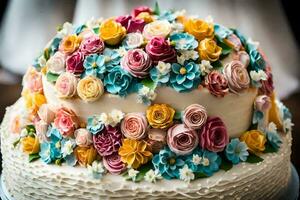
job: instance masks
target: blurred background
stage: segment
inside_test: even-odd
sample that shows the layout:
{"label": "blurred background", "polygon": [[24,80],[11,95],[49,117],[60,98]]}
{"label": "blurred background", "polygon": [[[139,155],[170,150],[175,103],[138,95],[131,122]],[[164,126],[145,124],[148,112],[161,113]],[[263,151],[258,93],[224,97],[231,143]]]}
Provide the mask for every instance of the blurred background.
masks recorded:
{"label": "blurred background", "polygon": [[[300,152],[300,92],[299,87],[300,55],[300,46],[299,19],[296,1],[284,0],[163,0],[157,2],[159,3],[161,9],[181,9],[185,8],[188,14],[193,15],[197,15],[204,18],[209,15],[213,16],[214,21],[229,27],[234,27],[254,40],[260,42],[260,46],[265,52],[271,64],[273,70],[275,87],[279,97],[290,109],[293,115],[293,121],[295,125],[293,132],[293,148],[292,161],[300,173],[300,157],[296,155]],[[0,121],[2,121],[6,106],[13,104],[20,96],[21,90],[21,78],[27,68],[55,33],[57,25],[61,25],[66,21],[76,24],[82,23],[92,17],[108,17],[120,15],[130,12],[134,6],[145,5],[152,7],[156,1],[148,0],[48,0],[1,0],[0,11]]]}

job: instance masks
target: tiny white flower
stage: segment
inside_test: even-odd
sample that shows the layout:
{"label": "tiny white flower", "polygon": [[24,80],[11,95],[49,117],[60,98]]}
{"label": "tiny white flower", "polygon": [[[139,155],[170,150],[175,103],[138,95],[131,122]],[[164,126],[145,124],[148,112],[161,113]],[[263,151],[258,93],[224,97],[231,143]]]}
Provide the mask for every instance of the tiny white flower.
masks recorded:
{"label": "tiny white flower", "polygon": [[62,147],[61,151],[63,155],[63,157],[67,157],[65,156],[72,154],[74,145],[75,143],[75,141],[70,139],[71,140],[66,141]]}
{"label": "tiny white flower", "polygon": [[186,10],[184,9],[176,11],[175,10],[174,14],[176,17],[180,16],[184,16],[186,14]]}
{"label": "tiny white flower", "polygon": [[111,117],[112,121],[110,124],[111,126],[115,127],[123,118],[125,114],[121,111],[119,110],[114,109],[114,111],[113,109],[109,115]]}
{"label": "tiny white flower", "polygon": [[139,95],[141,95],[146,97],[150,100],[154,100],[155,99],[157,94],[154,92],[155,91],[145,86],[144,86],[138,91]]}
{"label": "tiny white flower", "polygon": [[160,74],[165,75],[170,72],[171,68],[171,64],[170,63],[166,63],[161,61],[159,61],[156,67],[157,69],[160,73]]}
{"label": "tiny white flower", "polygon": [[72,34],[74,29],[72,24],[68,22],[65,22],[63,25],[62,29],[57,33],[57,36],[62,38],[68,35],[71,35]]}
{"label": "tiny white flower", "polygon": [[182,23],[177,23],[175,22],[171,24],[172,33],[180,33],[184,31],[184,27]]}
{"label": "tiny white flower", "polygon": [[177,61],[179,64],[183,65],[186,59],[184,55],[180,55],[182,56],[177,56]]}
{"label": "tiny white flower", "polygon": [[255,41],[251,38],[250,37],[247,41],[248,44],[252,45],[257,49],[259,46],[260,45],[258,41]]}
{"label": "tiny white flower", "polygon": [[210,163],[208,158],[203,157],[202,160],[203,167],[204,166],[209,166]]}
{"label": "tiny white flower", "polygon": [[128,177],[134,181],[136,180],[136,176],[138,175],[139,171],[132,168],[128,170]]}
{"label": "tiny white flower", "polygon": [[159,171],[155,170],[155,171],[151,169],[145,174],[145,175],[144,177],[145,181],[152,183],[156,183],[157,178],[158,179],[161,179],[162,178],[160,174],[159,175]]}
{"label": "tiny white flower", "polygon": [[192,160],[193,164],[197,165],[201,164],[202,159],[199,155],[195,154],[194,153]]}
{"label": "tiny white flower", "polygon": [[250,76],[253,81],[257,81],[257,82],[261,80],[267,80],[267,76],[265,72],[262,70],[257,71],[259,72],[254,71],[250,71]]}
{"label": "tiny white flower", "polygon": [[127,50],[123,47],[120,47],[120,48],[116,50],[119,54],[122,58],[123,57],[127,54]]}
{"label": "tiny white flower", "polygon": [[103,20],[103,18],[96,19],[93,17],[86,22],[86,26],[91,29],[99,27],[99,26]]}
{"label": "tiny white flower", "polygon": [[195,179],[195,176],[191,169],[186,165],[184,165],[184,167],[180,169],[179,170],[180,179],[186,182],[190,182],[190,181]]}
{"label": "tiny white flower", "polygon": [[185,60],[191,60],[189,59],[195,60],[199,58],[199,55],[197,51],[193,50],[183,50],[179,52],[181,53],[180,60],[182,63],[183,64]]}
{"label": "tiny white flower", "polygon": [[291,120],[290,118],[286,119],[285,119],[283,123],[283,127],[286,133],[290,132],[292,129],[292,128],[294,125]]}
{"label": "tiny white flower", "polygon": [[101,113],[99,117],[99,120],[106,125],[108,125],[112,123],[112,119],[111,118],[108,114],[104,113]]}
{"label": "tiny white flower", "polygon": [[102,178],[103,175],[106,171],[102,163],[103,162],[97,161],[93,161],[92,165],[88,165],[87,168],[90,175],[95,178],[98,179]]}
{"label": "tiny white flower", "polygon": [[276,134],[277,130],[277,127],[275,123],[274,122],[270,122],[268,125],[267,131],[268,130],[270,132],[275,132]]}
{"label": "tiny white flower", "polygon": [[39,65],[43,67],[44,66],[45,66],[47,61],[46,60],[44,57],[45,56],[40,56],[38,59],[38,61]]}
{"label": "tiny white flower", "polygon": [[213,68],[213,67],[210,63],[210,61],[204,60],[202,60],[199,66],[200,68],[201,74],[204,75],[209,74],[210,72]]}
{"label": "tiny white flower", "polygon": [[25,128],[21,130],[20,137],[23,138],[27,136],[28,134],[28,132],[26,128]]}
{"label": "tiny white flower", "polygon": [[214,22],[214,20],[212,16],[210,15],[208,15],[205,19],[206,22],[210,24],[213,24]]}

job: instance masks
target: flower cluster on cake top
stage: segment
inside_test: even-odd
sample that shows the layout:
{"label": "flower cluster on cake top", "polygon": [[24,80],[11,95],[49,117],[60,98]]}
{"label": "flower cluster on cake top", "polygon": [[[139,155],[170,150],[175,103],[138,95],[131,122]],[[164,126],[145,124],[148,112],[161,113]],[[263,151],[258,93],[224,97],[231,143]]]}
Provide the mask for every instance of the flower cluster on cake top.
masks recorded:
{"label": "flower cluster on cake top", "polygon": [[[239,31],[196,18],[186,17],[182,11],[161,11],[157,8],[141,7],[135,8],[131,15],[121,16],[104,20],[92,20],[76,28],[66,22],[24,77],[24,86],[22,94],[27,111],[26,116],[17,115],[12,120],[11,132],[20,134],[14,145],[19,145],[28,156],[30,162],[39,159],[48,164],[54,163],[58,165],[85,166],[93,177],[101,179],[107,173],[118,175],[122,174],[126,179],[138,182],[142,180],[154,182],[160,179],[180,179],[187,182],[200,178],[211,176],[220,170],[228,170],[240,162],[258,163],[264,160],[259,156],[263,153],[277,152],[282,144],[280,133],[289,133],[292,127],[291,115],[286,107],[276,100],[273,90],[272,77],[269,65],[255,43],[246,39]],[[252,125],[238,138],[229,138],[228,131],[222,119],[217,116],[209,116],[207,110],[201,103],[189,105],[183,110],[176,110],[169,104],[151,104],[156,95],[155,90],[157,86],[168,86],[179,92],[187,92],[201,87],[200,85],[207,88],[213,96],[222,97],[229,92],[238,94],[250,87],[260,87],[258,95],[254,101]],[[124,97],[133,92],[137,92],[139,102],[149,104],[145,113],[124,113],[120,110],[113,110],[108,113],[98,113],[82,121],[72,109],[63,106],[56,107],[47,103],[43,91],[43,75],[54,85],[60,98],[68,98],[77,96],[87,102],[96,101],[106,92],[119,95]],[[230,63],[222,64],[222,59],[229,56],[232,58]]]}

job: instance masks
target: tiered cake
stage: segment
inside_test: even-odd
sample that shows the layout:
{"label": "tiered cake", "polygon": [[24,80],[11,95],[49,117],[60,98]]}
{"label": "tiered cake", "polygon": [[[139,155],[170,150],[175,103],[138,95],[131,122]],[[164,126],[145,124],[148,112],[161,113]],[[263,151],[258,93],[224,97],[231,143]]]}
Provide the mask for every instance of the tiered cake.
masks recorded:
{"label": "tiered cake", "polygon": [[211,18],[203,19],[186,15],[184,11],[161,11],[156,5],[155,9],[144,7],[135,8],[131,14],[107,19],[92,19],[77,27],[65,22],[24,76],[22,96],[14,105],[8,108],[1,127],[1,149],[3,156],[3,184],[12,198],[16,200],[33,199],[185,199],[277,199],[286,188],[290,175],[291,131],[291,115],[286,107],[276,99],[273,89],[271,68],[257,42],[247,38],[237,30],[228,28],[213,22]]}

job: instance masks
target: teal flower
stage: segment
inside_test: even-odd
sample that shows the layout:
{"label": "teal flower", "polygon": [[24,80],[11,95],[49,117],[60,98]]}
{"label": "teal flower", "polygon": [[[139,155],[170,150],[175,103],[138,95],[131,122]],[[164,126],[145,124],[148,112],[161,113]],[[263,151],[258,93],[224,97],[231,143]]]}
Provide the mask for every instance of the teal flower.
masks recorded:
{"label": "teal flower", "polygon": [[165,84],[169,81],[170,77],[171,64],[170,63],[166,63],[159,61],[157,66],[156,66],[150,70],[150,77],[155,83],[160,84]]}
{"label": "teal flower", "polygon": [[127,96],[130,92],[131,93],[138,90],[137,89],[136,86],[138,85],[134,83],[136,82],[135,80],[131,75],[119,67],[115,67],[105,76],[104,81],[104,85],[109,93],[116,94],[117,94],[123,97]]}
{"label": "teal flower", "polygon": [[170,23],[174,22],[177,16],[174,11],[170,10],[164,10],[162,14],[158,16],[158,20],[166,20],[170,22]]}
{"label": "teal flower", "polygon": [[108,72],[112,71],[114,68],[120,65],[121,55],[115,50],[107,48],[105,48],[103,54],[105,58],[105,67]]}
{"label": "teal flower", "polygon": [[171,151],[168,147],[166,147],[160,151],[158,155],[157,153],[153,158],[152,162],[155,169],[156,170],[158,170],[161,175],[166,179],[180,178],[179,177],[179,169],[183,167],[185,163],[183,159],[180,157],[176,156],[176,154]]}
{"label": "teal flower", "polygon": [[253,124],[258,124],[262,123],[262,121],[264,117],[264,116],[263,112],[255,110],[253,114],[252,121]]}
{"label": "teal flower", "polygon": [[282,143],[282,141],[278,133],[273,131],[266,131],[266,137],[269,144],[276,150],[278,150],[280,147]]}
{"label": "teal flower", "polygon": [[241,161],[246,161],[249,154],[247,150],[248,148],[245,142],[240,142],[238,138],[234,138],[236,139],[232,139],[228,145],[226,147],[225,154],[228,160],[232,162],[233,164],[237,164]]}
{"label": "teal flower", "polygon": [[77,160],[73,152],[74,148],[76,147],[76,143],[74,139],[62,139],[61,144],[61,148],[62,158],[66,161],[67,165],[72,166],[74,166],[76,164]]}
{"label": "teal flower", "polygon": [[98,77],[101,79],[105,78],[104,77],[104,73],[106,72],[105,63],[105,56],[101,55],[93,54],[88,56],[87,56],[84,61],[83,65],[85,69],[84,76],[89,75],[93,75]]}
{"label": "teal flower", "polygon": [[78,35],[83,32],[84,29],[88,27],[84,24],[82,25],[81,25],[75,28],[75,32],[74,30],[75,34],[77,34]]}
{"label": "teal flower", "polygon": [[224,39],[231,35],[232,33],[233,35],[233,31],[230,29],[228,29],[228,28],[218,24],[215,24],[214,27],[214,31],[216,36],[220,39]]}
{"label": "teal flower", "polygon": [[263,70],[265,69],[265,65],[266,65],[265,61],[262,56],[257,50],[253,48],[249,51],[250,59],[250,70],[254,70],[256,71]]}
{"label": "teal flower", "polygon": [[100,132],[104,128],[104,124],[101,120],[99,115],[96,115],[88,117],[87,122],[87,130],[93,134],[94,135],[95,135]]}
{"label": "teal flower", "polygon": [[185,62],[183,67],[177,63],[173,63],[172,66],[170,81],[170,84],[176,91],[181,92],[186,92],[191,90],[195,88],[200,84],[201,80],[200,76],[201,74],[199,70],[199,65],[193,62]]}
{"label": "teal flower", "polygon": [[40,150],[39,154],[41,158],[41,160],[47,164],[51,163],[52,161],[51,154],[51,150],[50,143],[45,142],[40,145]]}
{"label": "teal flower", "polygon": [[175,33],[170,36],[170,39],[172,43],[175,43],[175,49],[180,50],[192,50],[198,47],[198,43],[195,38],[195,37],[187,33]]}
{"label": "teal flower", "polygon": [[219,167],[221,163],[221,159],[219,155],[217,153],[213,152],[212,152],[198,148],[194,150],[193,153],[188,156],[186,160],[187,164],[191,170],[192,169],[194,173],[203,173],[208,176],[212,176],[213,174],[219,170]]}

